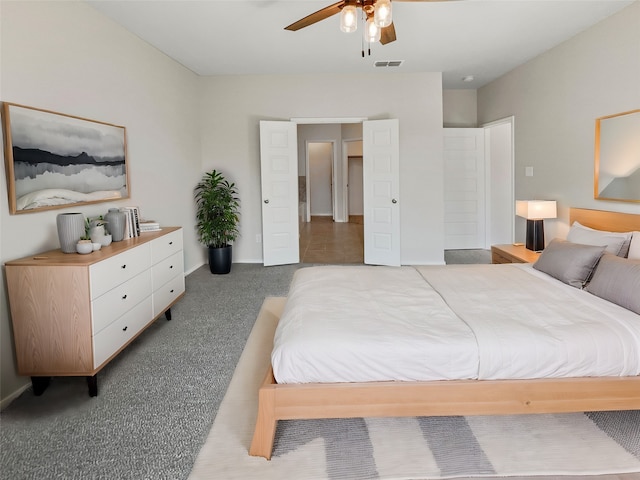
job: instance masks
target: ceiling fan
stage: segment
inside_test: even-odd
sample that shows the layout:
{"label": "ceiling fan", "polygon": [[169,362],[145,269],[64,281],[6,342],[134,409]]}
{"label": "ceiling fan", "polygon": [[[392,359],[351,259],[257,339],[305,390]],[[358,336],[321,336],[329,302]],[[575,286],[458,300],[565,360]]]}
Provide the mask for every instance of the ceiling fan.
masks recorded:
{"label": "ceiling fan", "polygon": [[[285,30],[296,31],[316,23],[339,13],[341,14],[340,25],[341,31],[350,32],[357,30],[358,13],[356,9],[360,8],[365,22],[365,30],[364,39],[369,43],[379,42],[383,45],[396,41],[396,33],[392,18],[391,0],[342,0],[336,3],[326,7],[299,20],[286,27]],[[437,2],[450,0],[393,0],[408,2]]]}

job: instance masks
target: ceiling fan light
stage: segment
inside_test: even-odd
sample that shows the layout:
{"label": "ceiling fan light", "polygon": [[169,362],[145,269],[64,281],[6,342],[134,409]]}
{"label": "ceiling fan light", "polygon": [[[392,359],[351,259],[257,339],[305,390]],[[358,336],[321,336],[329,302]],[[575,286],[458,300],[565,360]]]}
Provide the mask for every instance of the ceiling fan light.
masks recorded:
{"label": "ceiling fan light", "polygon": [[355,5],[347,4],[342,8],[340,18],[340,27],[341,31],[348,33],[355,31],[357,28],[357,9]]}
{"label": "ceiling fan light", "polygon": [[375,4],[374,16],[374,20],[376,24],[379,28],[383,28],[389,26],[392,22],[392,9],[391,0],[377,0]]}
{"label": "ceiling fan light", "polygon": [[381,30],[375,23],[373,17],[369,17],[366,21],[364,32],[364,38],[366,42],[371,43],[379,42],[381,37]]}

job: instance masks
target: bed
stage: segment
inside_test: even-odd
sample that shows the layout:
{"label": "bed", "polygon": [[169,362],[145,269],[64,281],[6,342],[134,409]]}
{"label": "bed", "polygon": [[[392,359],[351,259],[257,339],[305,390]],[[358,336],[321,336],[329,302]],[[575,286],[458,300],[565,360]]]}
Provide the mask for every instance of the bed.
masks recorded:
{"label": "bed", "polygon": [[[270,459],[277,420],[361,417],[515,414],[640,409],[640,315],[612,304],[613,313],[605,313],[614,325],[608,333],[587,319],[580,327],[582,341],[588,343],[598,337],[611,336],[613,343],[596,352],[595,357],[604,361],[582,356],[583,347],[579,344],[563,354],[568,360],[541,373],[528,367],[536,363],[535,355],[546,356],[545,347],[532,347],[533,359],[527,353],[518,365],[514,361],[520,356],[518,350],[502,352],[490,363],[493,349],[486,349],[481,368],[472,359],[480,354],[474,350],[474,335],[491,337],[491,330],[501,333],[501,321],[508,321],[508,314],[489,325],[488,332],[479,330],[470,337],[466,328],[454,326],[441,332],[445,338],[457,338],[456,342],[439,344],[436,338],[428,349],[432,356],[424,355],[421,364],[434,367],[417,373],[408,362],[421,354],[419,348],[406,343],[406,358],[394,359],[398,366],[395,373],[371,371],[349,368],[349,376],[331,382],[313,362],[302,366],[299,370],[312,373],[311,377],[288,376],[287,369],[279,365],[286,356],[280,352],[277,331],[272,362],[258,393],[258,415],[249,454]],[[448,267],[437,267],[444,270],[417,267],[412,270],[395,270],[408,273],[409,283],[391,295],[394,299],[375,306],[393,315],[394,301],[406,313],[395,315],[400,323],[410,320],[413,312],[429,304],[430,313],[442,324],[449,324],[452,315],[448,307],[456,302],[469,303],[465,306],[452,305],[456,315],[464,319],[463,324],[473,324],[472,302],[459,300],[445,292],[457,288],[443,282],[436,296],[420,286],[420,277],[436,285]],[[570,220],[589,228],[614,232],[640,231],[640,215],[571,208]],[[496,272],[517,271],[520,283],[544,284],[546,273],[536,272],[529,266],[482,266]],[[560,296],[556,301],[562,309],[593,295],[565,284],[569,297]],[[605,310],[609,302],[596,297],[587,307]],[[373,348],[384,360],[379,365],[386,366],[391,363],[385,356],[384,344]],[[499,289],[510,279],[492,280],[486,284]],[[364,353],[355,347],[350,365],[356,364]],[[513,367],[501,372],[492,366],[501,362]],[[314,310],[327,305],[327,299],[319,298]],[[580,316],[580,311],[565,311],[567,317]],[[530,295],[545,293],[537,285]],[[337,355],[338,363],[344,363],[339,354],[333,351],[327,358]],[[369,288],[355,289],[353,295],[360,295]],[[284,310],[296,308],[291,298]],[[295,367],[301,361],[295,358],[288,364]],[[439,329],[435,321],[426,332]],[[492,288],[481,286],[478,295]],[[447,355],[437,366],[439,354]],[[304,346],[310,353],[314,346]],[[469,284],[483,282],[471,279]],[[348,303],[349,297],[340,300]]]}

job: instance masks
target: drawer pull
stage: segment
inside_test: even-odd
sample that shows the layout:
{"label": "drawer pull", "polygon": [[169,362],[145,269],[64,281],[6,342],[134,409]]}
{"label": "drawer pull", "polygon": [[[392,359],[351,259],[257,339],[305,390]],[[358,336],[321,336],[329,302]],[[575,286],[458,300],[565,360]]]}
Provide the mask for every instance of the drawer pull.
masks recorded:
{"label": "drawer pull", "polygon": [[128,328],[128,326],[126,326],[121,330],[126,331]]}
{"label": "drawer pull", "polygon": [[127,297],[126,293],[123,297],[122,295],[122,299],[125,300]]}
{"label": "drawer pull", "polygon": [[172,245],[174,243],[171,241],[170,240],[169,245]]}
{"label": "drawer pull", "polygon": [[173,265],[172,265],[168,268],[172,269],[173,267]]}
{"label": "drawer pull", "polygon": [[172,289],[171,288],[170,293],[173,293],[174,291],[174,289]]}
{"label": "drawer pull", "polygon": [[126,267],[126,264],[125,264],[120,267],[123,269],[127,268]]}

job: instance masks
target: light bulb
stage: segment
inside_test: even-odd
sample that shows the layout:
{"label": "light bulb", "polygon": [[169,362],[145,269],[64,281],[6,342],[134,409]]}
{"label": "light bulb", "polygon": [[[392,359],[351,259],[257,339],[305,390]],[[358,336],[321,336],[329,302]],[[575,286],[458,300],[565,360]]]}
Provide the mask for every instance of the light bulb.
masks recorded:
{"label": "light bulb", "polygon": [[355,5],[345,5],[341,11],[340,24],[340,28],[342,31],[347,33],[355,31],[357,28],[357,9]]}
{"label": "light bulb", "polygon": [[381,31],[375,23],[373,17],[367,18],[364,33],[364,38],[366,42],[371,43],[379,42],[381,37]]}
{"label": "light bulb", "polygon": [[375,23],[379,28],[383,28],[389,26],[392,22],[392,8],[390,0],[377,0],[375,4],[374,19]]}

